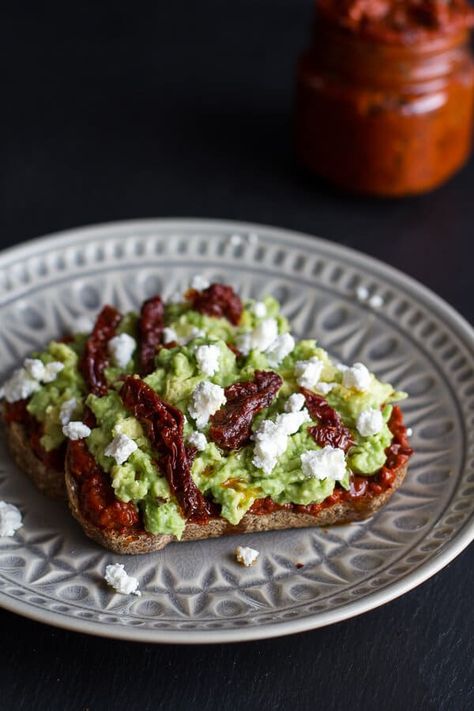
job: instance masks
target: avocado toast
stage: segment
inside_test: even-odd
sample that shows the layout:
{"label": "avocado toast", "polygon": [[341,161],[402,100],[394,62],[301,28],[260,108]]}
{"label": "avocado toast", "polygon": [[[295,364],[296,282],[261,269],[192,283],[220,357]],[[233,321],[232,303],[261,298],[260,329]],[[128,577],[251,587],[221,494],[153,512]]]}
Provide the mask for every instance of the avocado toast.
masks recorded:
{"label": "avocado toast", "polygon": [[[41,444],[48,445],[45,433],[56,426],[58,448],[66,446],[65,479],[70,508],[88,536],[118,553],[137,553],[158,550],[173,540],[190,540],[235,533],[342,523],[365,518],[383,505],[404,479],[410,453],[400,409],[393,404],[406,396],[378,379],[362,364],[335,364],[315,340],[294,340],[274,298],[243,303],[230,286],[204,283],[200,280],[178,302],[163,304],[159,296],[146,301],[138,315],[122,316],[111,307],[104,307],[91,335],[74,338],[74,345],[60,344],[76,352],[74,371],[76,409],[66,425],[60,419],[61,406],[73,396],[63,388],[66,366],[57,375],[58,400],[43,383],[22,406],[42,424]],[[13,428],[8,413],[17,403],[7,404],[7,417],[11,441]],[[22,463],[31,470],[31,448]],[[37,401],[42,397],[46,403],[42,410]]]}

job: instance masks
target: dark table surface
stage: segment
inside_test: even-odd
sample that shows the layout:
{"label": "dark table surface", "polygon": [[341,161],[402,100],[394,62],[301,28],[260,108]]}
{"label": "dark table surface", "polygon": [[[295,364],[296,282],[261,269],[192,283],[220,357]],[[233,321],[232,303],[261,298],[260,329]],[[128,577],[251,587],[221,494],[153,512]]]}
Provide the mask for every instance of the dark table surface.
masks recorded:
{"label": "dark table surface", "polygon": [[[357,199],[337,194],[298,170],[291,151],[291,114],[295,58],[308,41],[311,0],[243,0],[233,3],[211,0],[183,3],[146,2],[131,4],[85,1],[81,3],[10,3],[2,18],[0,50],[3,55],[0,172],[1,177],[0,244],[7,247],[41,234],[78,225],[125,218],[170,216],[227,218],[267,223],[308,232],[358,248],[407,272],[441,295],[467,318],[472,318],[474,162],[447,185],[429,196],[393,202]],[[458,711],[474,707],[472,658],[474,558],[472,547],[427,583],[382,608],[328,628],[284,638],[251,643],[200,647],[156,646],[110,641],[55,629],[0,611],[0,710],[236,709],[410,709]]]}

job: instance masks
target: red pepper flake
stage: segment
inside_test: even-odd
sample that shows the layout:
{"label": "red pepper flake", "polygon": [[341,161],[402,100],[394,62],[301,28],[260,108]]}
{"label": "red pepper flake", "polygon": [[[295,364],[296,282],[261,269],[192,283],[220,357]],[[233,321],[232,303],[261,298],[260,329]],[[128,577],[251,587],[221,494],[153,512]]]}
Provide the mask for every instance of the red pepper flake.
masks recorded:
{"label": "red pepper flake", "polygon": [[154,358],[158,348],[161,343],[164,324],[164,306],[161,297],[157,295],[145,301],[142,306],[138,325],[139,347],[139,361],[140,373],[145,376],[154,370]]}
{"label": "red pepper flake", "polygon": [[306,404],[312,419],[316,419],[320,421],[316,426],[309,428],[309,432],[317,444],[322,447],[329,445],[336,448],[341,448],[346,452],[354,443],[350,430],[344,426],[340,417],[336,411],[331,407],[323,397],[303,387],[301,391],[306,400]]}
{"label": "red pepper flake", "polygon": [[107,392],[107,383],[104,372],[109,362],[107,347],[108,341],[115,335],[116,329],[122,318],[121,314],[112,306],[105,305],[98,316],[92,332],[86,342],[83,356],[81,360],[80,368],[87,384],[90,392],[98,396],[104,396]]}
{"label": "red pepper flake", "polygon": [[214,512],[212,504],[201,493],[191,477],[191,452],[187,452],[183,437],[184,417],[180,410],[161,399],[158,394],[141,379],[127,375],[120,391],[121,398],[125,406],[141,422],[146,434],[160,455],[159,464],[168,481],[171,490],[176,497],[187,519],[194,521],[207,521]]}
{"label": "red pepper flake", "polygon": [[210,439],[223,449],[233,450],[238,449],[248,443],[251,435],[251,426],[254,416],[270,405],[283,383],[281,376],[271,371],[256,371],[254,381],[239,382],[232,384],[225,389],[226,402],[211,418],[211,426],[209,432]]}
{"label": "red pepper flake", "polygon": [[199,312],[216,318],[225,317],[228,321],[234,325],[238,325],[243,311],[243,306],[240,298],[235,292],[231,286],[222,284],[214,283],[207,288],[201,291],[190,289],[186,294],[186,298],[191,302],[192,308]]}
{"label": "red pepper flake", "polygon": [[68,469],[75,481],[78,489],[79,508],[91,523],[103,529],[122,531],[131,528],[135,529],[140,528],[139,514],[135,505],[131,502],[125,503],[117,499],[107,476],[103,470],[99,467],[91,453],[90,453],[84,440],[69,441],[67,452]]}

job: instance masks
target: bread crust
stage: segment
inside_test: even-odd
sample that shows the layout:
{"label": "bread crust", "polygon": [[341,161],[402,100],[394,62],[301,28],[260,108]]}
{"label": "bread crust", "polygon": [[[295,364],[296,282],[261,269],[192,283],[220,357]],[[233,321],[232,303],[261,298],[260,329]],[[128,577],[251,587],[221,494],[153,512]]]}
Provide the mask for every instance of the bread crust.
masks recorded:
{"label": "bread crust", "polygon": [[[247,513],[238,525],[234,526],[223,519],[212,519],[206,524],[187,523],[180,541],[199,540],[227,535],[297,528],[333,526],[365,519],[371,516],[385,504],[402,483],[407,473],[406,463],[397,469],[393,485],[378,495],[359,501],[355,500],[338,502],[320,511],[315,515],[282,509],[271,513],[261,514]],[[66,456],[66,465],[65,480],[69,504],[72,513],[83,529],[87,536],[109,550],[121,554],[140,554],[160,550],[176,538],[169,535],[155,535],[144,532],[139,532],[132,534],[122,534],[118,532],[100,529],[85,518],[80,510],[76,483],[68,467],[68,461]]]}
{"label": "bread crust", "polygon": [[26,429],[21,423],[15,422],[5,422],[6,440],[14,460],[17,465],[30,479],[35,485],[39,491],[54,500],[65,500],[67,496],[64,477],[64,473],[47,466],[36,456],[30,445]]}

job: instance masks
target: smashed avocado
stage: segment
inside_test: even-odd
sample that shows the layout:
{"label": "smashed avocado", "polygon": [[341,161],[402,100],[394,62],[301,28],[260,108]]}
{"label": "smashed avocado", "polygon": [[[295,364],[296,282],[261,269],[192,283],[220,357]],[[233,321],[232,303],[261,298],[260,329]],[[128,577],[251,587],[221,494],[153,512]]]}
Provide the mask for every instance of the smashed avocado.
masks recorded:
{"label": "smashed avocado", "polygon": [[[392,435],[388,425],[393,403],[406,397],[359,364],[338,365],[314,339],[295,340],[276,300],[270,296],[259,302],[247,300],[237,326],[224,316],[214,316],[194,310],[189,301],[165,304],[163,345],[156,353],[153,370],[143,379],[163,400],[181,411],[185,418],[184,443],[193,448],[191,478],[204,497],[218,505],[221,516],[236,526],[256,500],[269,497],[278,504],[317,504],[327,499],[338,485],[348,489],[351,473],[371,476],[384,466]],[[160,467],[160,456],[145,434],[142,425],[123,405],[119,392],[124,377],[137,372],[139,363],[137,347],[122,368],[111,358],[105,372],[108,391],[102,398],[88,393],[79,367],[86,337],[84,333],[67,342],[52,342],[44,352],[33,355],[45,366],[53,363],[58,371],[50,383],[44,379],[28,401],[27,409],[43,425],[42,445],[48,452],[63,444],[64,407],[69,406],[69,419],[80,422],[87,406],[96,419],[85,442],[100,467],[108,474],[117,499],[134,503],[141,512],[145,529],[152,534],[166,534],[181,538],[186,523],[180,507]],[[241,445],[227,448],[210,430],[213,415],[221,411],[232,391],[225,390],[236,383],[254,384],[257,372],[269,375],[274,387],[264,409],[252,413]],[[322,396],[336,413],[351,436],[346,450],[318,444],[311,429],[319,425],[300,389]],[[138,315],[131,312],[122,317],[115,334],[126,334],[138,343]]]}
{"label": "smashed avocado", "polygon": [[[191,473],[193,480],[203,494],[220,505],[221,516],[234,525],[238,523],[256,500],[269,496],[277,503],[313,504],[321,502],[332,494],[337,482],[348,489],[350,471],[366,475],[374,474],[383,466],[392,436],[387,424],[391,410],[390,403],[405,397],[389,384],[379,381],[373,374],[367,375],[364,388],[359,390],[345,383],[344,373],[313,339],[298,341],[277,363],[268,356],[264,342],[266,330],[279,337],[288,332],[287,320],[281,315],[277,301],[270,296],[257,306],[253,301],[246,302],[239,326],[234,326],[225,318],[216,318],[194,311],[188,303],[168,304],[165,309],[165,325],[173,335],[171,346],[160,349],[155,359],[155,369],[144,380],[164,400],[181,410],[185,417],[184,439],[192,442],[197,433],[205,436],[194,458]],[[237,451],[224,451],[212,441],[209,435],[209,419],[198,427],[195,395],[204,384],[216,386],[218,394],[233,383],[253,380],[257,371],[276,371],[283,381],[272,403],[252,420],[253,435],[262,428],[271,427],[286,417],[289,397],[300,390],[301,364],[312,360],[317,360],[318,379],[311,388],[317,393],[320,388],[331,407],[335,409],[353,436],[354,444],[345,455],[339,477],[311,475],[303,471],[301,454],[321,450],[308,430],[318,422],[309,418],[287,435],[278,430],[280,451],[270,471],[265,471],[256,463],[254,439]],[[102,468],[109,474],[116,496],[124,502],[134,501],[142,512],[145,529],[154,534],[169,534],[181,538],[185,523],[180,508],[160,470],[160,460],[144,433],[140,423],[126,411],[113,385],[108,394],[101,398],[89,395],[86,402],[96,416],[96,426],[87,440],[88,447]],[[105,449],[118,434],[125,434],[138,446],[121,465],[111,456],[105,456]],[[356,428],[359,414],[369,409],[383,411],[383,424],[375,434],[363,437]],[[213,346],[217,364],[212,373],[205,373],[197,357],[200,346]],[[250,349],[243,356],[236,353],[245,334],[253,334]],[[128,333],[133,334],[136,325],[130,317]],[[198,405],[205,411],[211,395]]]}

